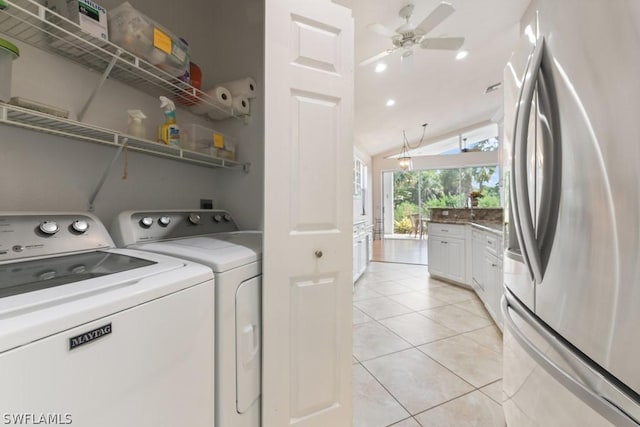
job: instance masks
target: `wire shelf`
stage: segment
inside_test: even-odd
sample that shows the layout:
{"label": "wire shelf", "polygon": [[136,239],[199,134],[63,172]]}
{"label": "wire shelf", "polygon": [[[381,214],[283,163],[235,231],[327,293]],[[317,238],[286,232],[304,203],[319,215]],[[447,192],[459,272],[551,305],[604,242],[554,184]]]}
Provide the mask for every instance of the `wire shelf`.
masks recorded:
{"label": "wire shelf", "polygon": [[78,25],[50,10],[33,0],[5,0],[9,7],[0,11],[0,32],[30,45],[66,58],[91,69],[103,73],[113,61],[114,65],[109,75],[118,80],[153,96],[163,95],[175,100],[177,105],[187,106],[197,103],[212,109],[222,111],[231,117],[242,118],[234,115],[232,110],[222,108],[216,104],[210,96],[198,89],[181,81],[157,67],[110,42],[95,37],[83,31]]}
{"label": "wire shelf", "polygon": [[0,123],[54,135],[85,141],[118,147],[125,146],[130,150],[166,158],[213,168],[240,169],[248,171],[249,165],[239,162],[211,156],[176,147],[165,145],[152,141],[138,138],[120,133],[112,130],[91,125],[38,112],[7,104],[0,103]]}

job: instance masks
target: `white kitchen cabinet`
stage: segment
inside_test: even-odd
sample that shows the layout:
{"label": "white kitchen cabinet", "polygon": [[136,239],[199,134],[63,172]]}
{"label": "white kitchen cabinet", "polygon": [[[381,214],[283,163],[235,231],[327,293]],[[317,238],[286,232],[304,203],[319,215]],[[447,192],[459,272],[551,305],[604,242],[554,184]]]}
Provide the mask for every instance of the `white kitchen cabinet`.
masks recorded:
{"label": "white kitchen cabinet", "polygon": [[494,233],[474,228],[472,232],[473,257],[472,262],[472,282],[474,289],[480,298],[497,325],[502,329],[502,319],[500,305],[500,300],[502,295],[503,281],[503,275],[501,253],[501,237]]}
{"label": "white kitchen cabinet", "polygon": [[466,271],[466,256],[465,225],[451,224],[431,223],[429,226],[428,249],[429,263],[429,271],[430,275],[446,279],[461,284],[467,284]]}
{"label": "white kitchen cabinet", "polygon": [[482,298],[481,294],[484,294],[484,281],[485,283],[484,266],[485,238],[483,231],[474,229],[472,232],[472,279],[471,284],[478,295]]}
{"label": "white kitchen cabinet", "polygon": [[353,282],[355,283],[364,272],[367,267],[370,255],[370,247],[369,243],[370,237],[369,228],[364,220],[363,222],[354,223],[353,232]]}
{"label": "white kitchen cabinet", "polygon": [[495,255],[486,250],[485,249],[484,264],[484,272],[486,289],[484,295],[483,301],[487,310],[493,318],[496,324],[502,329],[502,317],[500,305],[500,301],[502,294],[503,271],[502,266],[502,260]]}

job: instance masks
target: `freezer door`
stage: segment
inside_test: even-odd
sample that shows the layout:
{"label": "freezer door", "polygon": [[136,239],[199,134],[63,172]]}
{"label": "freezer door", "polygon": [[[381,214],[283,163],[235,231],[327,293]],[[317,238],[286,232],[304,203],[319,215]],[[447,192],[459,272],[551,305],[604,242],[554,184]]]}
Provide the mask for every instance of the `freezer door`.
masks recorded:
{"label": "freezer door", "polygon": [[503,405],[507,425],[522,427],[534,426],[555,427],[611,426],[622,427],[637,427],[640,414],[640,406],[627,394],[595,369],[573,349],[536,319],[534,315],[516,300],[510,292],[506,291],[502,301],[504,325],[503,366],[504,370],[503,387],[505,398]]}
{"label": "freezer door", "polygon": [[640,186],[637,173],[640,168],[640,121],[637,116],[640,109],[640,8],[637,2],[564,0],[539,0],[539,29],[546,42],[543,66],[547,68],[550,86],[547,96],[557,102],[559,119],[552,130],[562,144],[561,181],[556,229],[553,238],[548,240],[548,263],[535,292],[535,312],[538,317],[600,367],[632,390],[637,399],[640,392],[640,369],[636,366],[640,356],[640,342],[637,338],[640,314]]}

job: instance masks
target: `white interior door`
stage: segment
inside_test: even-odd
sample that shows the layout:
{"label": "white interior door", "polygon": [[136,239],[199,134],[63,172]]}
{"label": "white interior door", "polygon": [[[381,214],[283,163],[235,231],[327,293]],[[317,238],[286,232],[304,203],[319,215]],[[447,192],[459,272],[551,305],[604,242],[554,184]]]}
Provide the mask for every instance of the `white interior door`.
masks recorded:
{"label": "white interior door", "polygon": [[326,0],[270,0],[266,2],[265,43],[265,195],[263,317],[263,427],[300,426],[351,426],[352,300],[352,175],[353,67],[353,22],[350,10]]}

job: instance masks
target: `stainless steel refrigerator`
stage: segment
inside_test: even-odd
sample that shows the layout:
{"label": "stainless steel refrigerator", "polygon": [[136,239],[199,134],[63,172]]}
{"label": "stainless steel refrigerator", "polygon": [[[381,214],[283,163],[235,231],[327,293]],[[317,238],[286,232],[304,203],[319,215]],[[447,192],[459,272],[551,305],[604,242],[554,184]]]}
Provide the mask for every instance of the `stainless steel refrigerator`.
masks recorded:
{"label": "stainless steel refrigerator", "polygon": [[505,100],[503,170],[508,205],[504,265],[505,296],[501,302],[505,322],[503,367],[504,411],[508,426],[640,426],[640,0],[534,0],[523,21],[523,37],[504,71]]}

